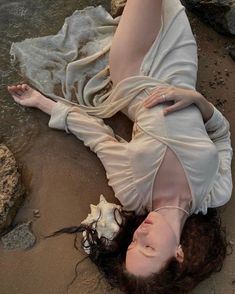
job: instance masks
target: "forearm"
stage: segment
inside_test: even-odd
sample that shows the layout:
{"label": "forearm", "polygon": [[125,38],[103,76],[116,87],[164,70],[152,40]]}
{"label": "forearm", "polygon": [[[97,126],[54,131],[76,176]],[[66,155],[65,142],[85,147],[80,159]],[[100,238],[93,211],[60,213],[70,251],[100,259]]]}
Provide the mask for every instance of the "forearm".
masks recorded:
{"label": "forearm", "polygon": [[85,146],[87,146],[94,152],[99,156],[100,152],[108,146],[119,145],[112,130],[109,126],[105,125],[103,120],[89,115],[78,107],[74,106],[72,107],[58,101],[52,111],[51,116],[49,123],[49,127],[66,131],[66,132],[74,134],[76,137],[84,142]]}
{"label": "forearm", "polygon": [[197,92],[197,96],[195,98],[194,102],[195,104],[199,109],[202,115],[203,119],[203,120],[205,123],[212,117],[214,110],[213,105],[209,102],[207,100],[204,96]]}
{"label": "forearm", "polygon": [[51,115],[53,107],[55,106],[57,102],[54,101],[45,97],[41,98],[37,103],[36,108],[40,109],[40,110],[49,115]]}

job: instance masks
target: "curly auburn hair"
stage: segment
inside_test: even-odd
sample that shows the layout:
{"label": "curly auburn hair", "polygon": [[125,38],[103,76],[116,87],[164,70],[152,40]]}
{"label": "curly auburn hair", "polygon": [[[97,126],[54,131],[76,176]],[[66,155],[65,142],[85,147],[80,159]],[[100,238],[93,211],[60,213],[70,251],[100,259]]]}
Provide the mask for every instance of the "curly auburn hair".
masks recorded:
{"label": "curly auburn hair", "polygon": [[86,238],[81,240],[83,248],[88,240],[90,251],[89,257],[95,263],[113,288],[118,288],[125,293],[148,294],[168,294],[187,293],[191,290],[201,281],[209,277],[213,272],[217,272],[221,270],[223,262],[232,246],[227,242],[225,229],[221,224],[221,219],[217,209],[209,209],[207,215],[199,214],[190,216],[187,220],[184,226],[181,237],[181,243],[184,253],[184,261],[181,265],[174,256],[169,260],[167,264],[160,272],[152,274],[147,277],[136,276],[128,272],[125,267],[125,260],[127,248],[131,242],[134,232],[145,218],[147,214],[138,216],[133,212],[121,211],[122,223],[118,223],[120,227],[118,235],[111,241],[104,238],[99,239],[93,226],[88,227],[83,225],[76,227],[65,228],[54,233],[53,236],[63,233],[76,233],[86,231]]}

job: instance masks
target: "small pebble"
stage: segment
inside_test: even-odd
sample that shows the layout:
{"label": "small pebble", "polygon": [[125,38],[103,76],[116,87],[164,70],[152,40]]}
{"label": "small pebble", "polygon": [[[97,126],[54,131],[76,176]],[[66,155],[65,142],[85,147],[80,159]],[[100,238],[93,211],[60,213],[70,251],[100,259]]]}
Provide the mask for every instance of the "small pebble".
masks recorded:
{"label": "small pebble", "polygon": [[34,209],[33,212],[34,217],[35,217],[39,218],[40,216],[40,211],[38,209]]}

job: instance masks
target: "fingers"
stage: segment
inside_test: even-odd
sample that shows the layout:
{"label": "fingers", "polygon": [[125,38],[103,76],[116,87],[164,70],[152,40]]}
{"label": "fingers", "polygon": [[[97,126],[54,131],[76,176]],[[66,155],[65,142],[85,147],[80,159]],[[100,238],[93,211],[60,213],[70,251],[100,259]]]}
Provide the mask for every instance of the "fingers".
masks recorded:
{"label": "fingers", "polygon": [[184,108],[184,104],[180,102],[178,102],[170,106],[165,108],[163,112],[164,114],[165,115],[166,115],[181,109]]}
{"label": "fingers", "polygon": [[159,104],[162,103],[168,102],[174,100],[173,89],[173,87],[171,86],[169,87],[158,87],[151,92],[150,96],[147,97],[144,101],[144,106],[147,108],[149,108]]}
{"label": "fingers", "polygon": [[14,94],[14,97],[18,96],[18,98],[24,94],[28,89],[28,85],[26,84],[17,84],[19,85],[15,85],[9,86],[7,87],[8,91],[13,97]]}
{"label": "fingers", "polygon": [[20,96],[21,95],[26,91],[27,91],[28,87],[28,85],[26,84],[20,84],[16,85],[8,86],[8,91],[13,92],[18,95]]}
{"label": "fingers", "polygon": [[22,89],[23,91],[27,91],[29,88],[30,87],[26,84],[22,84]]}
{"label": "fingers", "polygon": [[168,104],[167,106],[164,110],[164,115],[166,115],[173,112],[184,108],[194,103],[194,99],[192,95],[192,90],[174,87],[175,86],[170,86],[168,87],[158,87],[145,99],[144,104],[145,107],[148,108],[152,107],[161,103],[169,102],[173,102],[174,104],[168,107]]}
{"label": "fingers", "polygon": [[8,91],[11,95],[15,102],[16,102],[21,105],[22,105],[22,102],[24,97],[23,95],[29,88],[27,84],[17,84],[19,85],[15,85],[9,86],[7,87]]}
{"label": "fingers", "polygon": [[170,98],[167,93],[163,90],[156,93],[155,91],[155,93],[150,95],[146,100],[145,98],[144,105],[147,109],[148,108],[152,107],[158,104],[167,102],[173,100],[168,98]]}
{"label": "fingers", "polygon": [[18,96],[21,96],[24,92],[21,85],[17,85],[15,90],[15,94],[16,92]]}
{"label": "fingers", "polygon": [[158,104],[166,102],[166,96],[161,95],[160,97],[155,97],[157,96],[149,98],[148,99],[148,100],[144,102],[144,106],[147,108],[150,108],[157,105]]}

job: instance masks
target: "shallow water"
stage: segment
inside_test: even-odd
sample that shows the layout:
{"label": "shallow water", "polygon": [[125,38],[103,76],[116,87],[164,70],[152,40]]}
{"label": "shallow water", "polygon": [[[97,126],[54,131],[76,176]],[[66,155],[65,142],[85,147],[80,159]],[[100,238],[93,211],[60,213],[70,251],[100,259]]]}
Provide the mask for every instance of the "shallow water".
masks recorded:
{"label": "shallow water", "polygon": [[18,1],[0,0],[0,34],[1,38],[0,55],[0,141],[8,145],[15,153],[23,151],[32,144],[32,140],[40,130],[40,123],[37,117],[37,113],[31,109],[26,109],[18,105],[11,99],[6,90],[6,86],[23,80],[17,65],[12,62],[9,53],[12,42],[18,42],[26,38],[30,38],[54,34],[60,29],[64,22],[65,17],[69,16],[77,9],[81,9],[87,6],[96,6],[101,4],[108,10],[110,5],[110,1],[74,0],[26,0]]}

